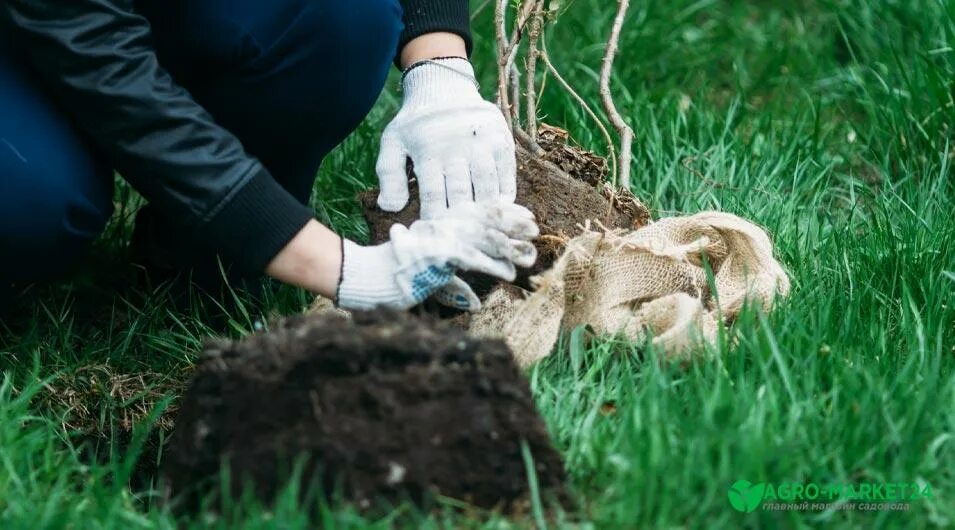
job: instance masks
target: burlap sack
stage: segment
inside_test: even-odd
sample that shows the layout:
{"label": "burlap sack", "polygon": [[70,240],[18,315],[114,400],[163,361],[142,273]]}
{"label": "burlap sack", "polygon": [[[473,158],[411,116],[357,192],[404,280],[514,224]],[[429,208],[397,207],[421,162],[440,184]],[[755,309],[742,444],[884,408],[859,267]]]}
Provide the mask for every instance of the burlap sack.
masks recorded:
{"label": "burlap sack", "polygon": [[[784,296],[789,292],[789,278],[773,256],[771,241],[762,229],[734,215],[717,212],[703,212],[691,216],[666,218],[634,231],[609,230],[587,226],[581,235],[571,240],[553,268],[535,278],[535,292],[526,294],[515,288],[498,289],[488,297],[481,312],[471,319],[470,330],[473,335],[505,338],[521,366],[528,366],[550,354],[561,330],[587,324],[598,334],[621,333],[634,340],[642,340],[651,332],[653,344],[669,358],[681,358],[702,341],[714,342],[721,324],[731,323],[747,301],[769,310],[777,295]],[[713,273],[715,297],[708,281],[704,261],[708,263]]]}

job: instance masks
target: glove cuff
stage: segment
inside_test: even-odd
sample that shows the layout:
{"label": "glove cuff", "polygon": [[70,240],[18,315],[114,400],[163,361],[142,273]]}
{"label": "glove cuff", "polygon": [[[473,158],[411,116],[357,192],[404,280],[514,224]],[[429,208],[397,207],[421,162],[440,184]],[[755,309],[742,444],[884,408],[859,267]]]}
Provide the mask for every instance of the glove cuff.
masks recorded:
{"label": "glove cuff", "polygon": [[470,62],[463,58],[455,57],[432,59],[418,63],[407,69],[403,75],[402,84],[405,102],[421,102],[459,98],[464,94],[472,93],[480,97],[473,67]]}
{"label": "glove cuff", "polygon": [[343,239],[342,271],[335,304],[342,308],[356,310],[370,310],[380,306],[392,306],[397,301],[405,297],[393,279],[398,265],[390,244],[366,247],[357,244],[347,239]]}

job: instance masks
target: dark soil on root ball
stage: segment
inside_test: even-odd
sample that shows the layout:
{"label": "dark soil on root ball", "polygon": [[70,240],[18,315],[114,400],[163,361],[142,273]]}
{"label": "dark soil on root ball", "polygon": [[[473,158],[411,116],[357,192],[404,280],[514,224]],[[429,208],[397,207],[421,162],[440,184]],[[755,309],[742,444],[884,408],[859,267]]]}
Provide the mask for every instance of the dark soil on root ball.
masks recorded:
{"label": "dark soil on root ball", "polygon": [[[565,173],[555,167],[560,162],[550,159],[563,154],[552,150],[544,161],[521,150],[518,154],[517,202],[534,212],[542,234],[534,243],[538,250],[538,260],[532,268],[520,270],[514,284],[526,289],[531,289],[529,278],[548,269],[563,250],[565,241],[580,233],[580,226],[589,221],[598,221],[608,228],[636,229],[648,224],[649,216],[647,210],[627,192],[612,194],[608,188],[597,187],[588,183],[602,180],[603,174],[590,174],[580,169]],[[396,223],[408,225],[418,219],[420,209],[416,182],[412,174],[409,187],[411,199],[405,209],[395,213],[383,211],[377,207],[378,189],[370,190],[360,195],[364,216],[369,226],[370,243],[377,244],[388,240],[390,227]],[[466,273],[461,275],[475,290],[482,298],[497,284],[498,280],[484,275]],[[563,146],[567,152],[574,152],[572,147]],[[601,171],[595,166],[594,171]]]}
{"label": "dark soil on root ball", "polygon": [[448,323],[426,320],[407,314],[386,311],[356,314],[352,319],[330,314],[294,317],[279,324],[278,329],[240,341],[209,345],[182,404],[162,473],[170,495],[192,507],[217,481],[221,460],[229,461],[234,494],[249,480],[259,498],[269,502],[283,483],[278,479],[296,457],[306,456],[305,480],[319,479],[327,492],[339,484],[345,499],[367,509],[378,499],[426,502],[432,493],[467,501],[478,507],[521,507],[528,494],[528,479],[522,454],[522,441],[526,441],[535,462],[537,478],[541,488],[563,499],[564,468],[533,402],[528,383],[515,366],[508,348],[501,341],[472,339]]}

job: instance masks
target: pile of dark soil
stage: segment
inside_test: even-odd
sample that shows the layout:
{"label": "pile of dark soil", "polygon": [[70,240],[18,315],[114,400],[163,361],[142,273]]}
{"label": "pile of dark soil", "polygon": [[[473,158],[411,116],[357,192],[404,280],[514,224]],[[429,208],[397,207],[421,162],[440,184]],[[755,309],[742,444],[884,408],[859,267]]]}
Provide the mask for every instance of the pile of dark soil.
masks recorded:
{"label": "pile of dark soil", "polygon": [[270,332],[241,341],[209,345],[184,399],[162,473],[171,493],[191,505],[202,495],[217,481],[221,460],[229,461],[234,494],[248,479],[260,499],[273,499],[283,472],[297,456],[306,455],[305,480],[319,479],[327,492],[339,484],[346,499],[367,508],[377,499],[425,501],[431,493],[464,500],[480,507],[518,507],[529,491],[521,445],[524,440],[532,453],[540,488],[561,494],[564,469],[532,400],[528,384],[513,363],[511,354],[502,341],[472,339],[448,323],[427,321],[406,313],[380,312],[355,314],[352,320],[332,314],[297,317],[284,321]]}
{"label": "pile of dark soil", "polygon": [[[523,150],[518,151],[517,203],[529,208],[535,215],[542,235],[534,242],[540,256],[532,268],[521,270],[514,284],[526,289],[530,289],[529,277],[540,273],[549,268],[562,251],[566,242],[581,231],[579,227],[589,220],[599,222],[610,228],[636,229],[646,225],[650,218],[648,210],[626,190],[614,191],[603,183],[606,175],[606,163],[599,157],[568,144],[566,133],[556,128],[542,127],[541,145],[545,150],[543,157],[536,157]],[[413,171],[409,171],[411,200],[403,210],[395,213],[382,211],[377,206],[378,189],[374,189],[360,194],[364,215],[369,227],[371,244],[377,244],[388,240],[390,227],[395,223],[409,225],[418,218],[420,205]],[[484,275],[466,274],[464,277],[481,297],[488,293],[498,281]]]}

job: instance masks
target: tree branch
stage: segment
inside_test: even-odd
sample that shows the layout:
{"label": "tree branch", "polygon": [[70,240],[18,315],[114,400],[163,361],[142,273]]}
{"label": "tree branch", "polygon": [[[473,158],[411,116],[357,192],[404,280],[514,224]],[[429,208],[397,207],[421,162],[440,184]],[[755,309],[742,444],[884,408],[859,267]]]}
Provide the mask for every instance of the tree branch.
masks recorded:
{"label": "tree branch", "polygon": [[498,79],[498,103],[512,131],[520,126],[515,122],[519,117],[519,113],[515,109],[519,94],[509,94],[508,90],[512,85],[512,72],[516,69],[514,65],[516,57],[526,24],[533,11],[536,0],[525,0],[519,9],[516,21],[509,40],[507,38],[506,15],[508,0],[498,0],[495,6],[495,18],[497,53]]}
{"label": "tree branch", "polygon": [[527,131],[532,142],[536,143],[538,138],[537,110],[538,112],[536,87],[537,81],[536,71],[537,61],[539,54],[538,43],[541,35],[543,20],[543,9],[545,0],[535,0],[530,24],[528,52],[526,62],[526,86],[525,90],[526,106],[526,123]]}
{"label": "tree branch", "polygon": [[634,135],[633,131],[620,114],[614,102],[610,89],[610,82],[614,61],[618,48],[620,34],[629,4],[629,0],[618,0],[618,9],[608,41],[605,55],[602,61],[600,77],[600,94],[604,108],[610,120],[620,137],[620,158],[618,163],[619,173],[615,175],[614,184],[626,189],[630,189],[630,169],[632,157],[632,144]]}
{"label": "tree branch", "polygon": [[498,0],[495,5],[495,14],[496,46],[498,77],[498,104],[507,122],[509,129],[514,130],[513,122],[509,100],[508,88],[509,70],[507,63],[507,57],[509,53],[506,28],[506,13],[508,0]]}
{"label": "tree branch", "polygon": [[540,57],[550,72],[566,92],[582,107],[585,112],[594,122],[600,131],[607,144],[608,154],[612,168],[612,174],[616,175],[617,169],[617,158],[614,141],[609,132],[600,118],[587,102],[580,96],[558,71],[551,61],[546,44],[546,36],[542,36],[541,43],[541,53]]}

